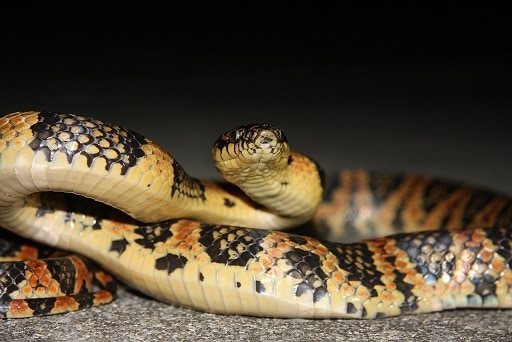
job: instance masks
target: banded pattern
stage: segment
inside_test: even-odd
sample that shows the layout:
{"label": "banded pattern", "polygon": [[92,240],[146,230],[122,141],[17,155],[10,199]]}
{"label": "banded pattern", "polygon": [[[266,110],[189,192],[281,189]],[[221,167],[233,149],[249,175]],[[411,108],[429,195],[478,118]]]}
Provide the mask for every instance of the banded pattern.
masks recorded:
{"label": "banded pattern", "polygon": [[[169,154],[145,137],[120,127],[94,119],[67,114],[29,112],[9,114],[0,121],[0,225],[22,236],[89,257],[94,263],[72,256],[51,266],[33,260],[38,256],[29,253],[29,261],[6,267],[0,278],[1,303],[0,311],[6,318],[56,313],[108,302],[113,297],[112,279],[100,272],[98,277],[106,290],[96,290],[88,284],[86,295],[83,289],[72,295],[69,289],[93,282],[91,276],[80,275],[72,281],[67,276],[97,264],[123,282],[159,300],[208,312],[278,317],[331,318],[374,318],[466,307],[512,308],[512,252],[511,198],[474,188],[420,176],[400,176],[356,170],[344,170],[327,184],[324,199],[319,205],[324,184],[318,164],[290,149],[282,131],[268,125],[245,126],[220,136],[213,151],[215,165],[220,170],[235,166],[226,178],[248,193],[243,195],[235,186],[201,181],[190,177]],[[314,214],[310,224],[314,224],[321,239],[272,229],[300,224]],[[49,277],[45,271],[67,269],[66,276]],[[259,198],[270,203],[278,201],[276,210],[255,203]],[[371,238],[361,242],[340,243],[333,240]],[[22,296],[31,292],[42,298],[30,299]],[[48,295],[63,295],[62,299],[46,299]]]}
{"label": "banded pattern", "polygon": [[477,187],[420,175],[403,175],[381,172],[372,172],[365,170],[342,170],[330,180],[325,197],[315,214],[313,221],[317,236],[331,241],[352,242],[404,232],[414,232],[443,229],[454,230],[472,227],[512,226],[512,197],[494,193]]}

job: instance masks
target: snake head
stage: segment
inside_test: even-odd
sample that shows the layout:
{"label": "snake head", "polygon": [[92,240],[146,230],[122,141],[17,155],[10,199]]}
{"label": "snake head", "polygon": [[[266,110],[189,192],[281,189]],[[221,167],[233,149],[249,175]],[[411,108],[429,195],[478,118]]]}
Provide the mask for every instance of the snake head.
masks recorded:
{"label": "snake head", "polygon": [[239,126],[226,132],[220,136],[214,144],[212,152],[215,167],[223,174],[230,173],[243,173],[277,167],[282,167],[286,164],[290,154],[290,149],[285,136],[281,129],[269,124],[264,124],[258,123]]}

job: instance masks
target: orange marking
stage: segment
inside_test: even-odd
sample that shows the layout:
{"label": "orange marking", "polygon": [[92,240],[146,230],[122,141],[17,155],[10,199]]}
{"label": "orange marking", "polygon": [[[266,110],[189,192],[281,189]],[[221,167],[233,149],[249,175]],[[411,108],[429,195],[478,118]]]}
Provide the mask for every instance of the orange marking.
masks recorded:
{"label": "orange marking", "polygon": [[268,253],[268,255],[276,259],[281,259],[283,256],[283,254],[279,249],[275,248],[270,248],[267,253]]}
{"label": "orange marking", "polygon": [[[474,230],[471,237],[473,242],[480,244],[487,238],[486,234],[481,230]],[[479,245],[474,245],[477,246]]]}
{"label": "orange marking", "polygon": [[263,255],[259,258],[259,262],[265,267],[269,267],[273,265],[274,263],[274,259],[271,257],[267,255]]}
{"label": "orange marking", "polygon": [[384,262],[381,266],[385,273],[392,273],[395,269],[395,267],[389,263],[387,261],[385,264]]}
{"label": "orange marking", "polygon": [[502,258],[500,257],[495,256],[492,260],[490,264],[490,268],[494,270],[495,272],[499,273],[506,269],[507,267]]}
{"label": "orange marking", "polygon": [[258,274],[263,272],[264,270],[261,264],[254,262],[256,263],[252,263],[246,268],[250,271]]}
{"label": "orange marking", "polygon": [[376,255],[382,255],[383,251],[380,247],[374,247],[376,248],[372,248],[372,252]]}
{"label": "orange marking", "polygon": [[39,297],[46,297],[51,294],[47,293],[47,288],[46,288],[42,286],[38,286],[37,288],[36,286],[35,292],[34,290],[36,296]]}
{"label": "orange marking", "polygon": [[[508,271],[510,272],[504,272],[501,274],[502,278],[501,278],[504,282],[508,284],[512,283],[512,271],[511,273],[509,269]],[[501,273],[501,271],[496,271],[499,272]]]}
{"label": "orange marking", "polygon": [[323,245],[319,245],[316,247],[316,251],[321,255],[326,255],[330,253],[328,249],[324,246]]}
{"label": "orange marking", "polygon": [[479,260],[480,259],[484,262],[489,262],[491,261],[494,254],[495,253],[488,250],[484,249],[482,250],[481,250],[478,256]]}
{"label": "orange marking", "polygon": [[60,291],[60,287],[59,285],[56,281],[52,281],[47,287],[48,288],[48,292],[56,295],[62,291]]}
{"label": "orange marking", "polygon": [[56,301],[54,305],[54,309],[52,311],[58,312],[75,311],[79,309],[79,303],[71,297],[67,296],[63,296],[61,297],[57,297]]}
{"label": "orange marking", "polygon": [[466,280],[460,284],[460,291],[464,294],[468,294],[474,292],[475,288],[474,284],[469,281],[470,280]]}
{"label": "orange marking", "polygon": [[38,284],[38,277],[32,274],[27,279],[27,283],[33,288],[35,288]]}
{"label": "orange marking", "polygon": [[287,243],[283,242],[277,242],[276,247],[280,250],[284,252],[286,252],[290,250],[290,246]]}
{"label": "orange marking", "polygon": [[189,250],[189,246],[186,242],[183,242],[179,243],[176,247],[177,249],[182,250]]}
{"label": "orange marking", "polygon": [[104,272],[100,270],[101,271],[97,271],[94,276],[100,283],[104,285],[115,281],[113,277],[111,275]]}
{"label": "orange marking", "polygon": [[356,291],[356,293],[355,295],[359,297],[362,300],[367,299],[370,295],[370,294],[367,288],[362,286],[359,286]]}
{"label": "orange marking", "polygon": [[197,237],[190,235],[185,239],[185,240],[187,244],[192,244],[196,242],[197,242]]}
{"label": "orange marking", "polygon": [[388,254],[394,254],[395,249],[396,251],[396,246],[392,244],[386,244],[384,247],[385,253]]}
{"label": "orange marking", "polygon": [[385,272],[384,274],[385,278],[389,281],[394,281],[395,277],[396,279],[396,274],[392,271],[390,272]]}
{"label": "orange marking", "polygon": [[16,253],[16,257],[20,259],[21,260],[32,259],[36,259],[39,257],[38,253],[38,249],[32,246],[25,245],[21,246],[20,251]]}
{"label": "orange marking", "polygon": [[27,284],[27,285],[22,286],[22,289],[21,287],[20,291],[26,299],[27,298],[31,297],[33,293],[33,287]]}
{"label": "orange marking", "polygon": [[425,285],[426,283],[425,279],[421,277],[414,277],[413,279],[415,286],[421,287]]}
{"label": "orange marking", "polygon": [[343,283],[346,282],[346,277],[340,272],[336,271],[332,273],[331,277],[339,283]]}
{"label": "orange marking", "polygon": [[389,292],[396,290],[396,283],[394,282],[390,282],[385,285],[386,291],[390,291]]}
{"label": "orange marking", "polygon": [[52,280],[52,278],[49,274],[45,274],[39,279],[39,283],[44,286],[48,286]]}
{"label": "orange marking", "polygon": [[93,305],[94,304],[95,306],[109,303],[114,299],[113,294],[106,290],[99,290],[99,291],[95,293]]}
{"label": "orange marking", "polygon": [[454,243],[464,244],[467,240],[468,242],[468,236],[466,234],[460,233],[456,233],[458,234],[454,234],[453,239]]}
{"label": "orange marking", "polygon": [[407,269],[403,271],[406,275],[408,277],[415,277],[418,273],[413,269]]}
{"label": "orange marking", "polygon": [[348,294],[352,294],[354,291],[354,290],[353,286],[350,285],[346,283],[345,283],[343,284],[342,284],[341,288],[344,293]]}
{"label": "orange marking", "polygon": [[45,274],[43,273],[45,273],[43,268],[42,267],[38,267],[33,270],[33,271],[35,275],[36,276],[40,278]]}
{"label": "orange marking", "polygon": [[9,312],[11,317],[25,317],[29,315],[32,311],[28,306],[27,302],[24,300],[12,300],[10,303],[9,308]]}
{"label": "orange marking", "polygon": [[[24,121],[24,117],[22,116],[15,116],[10,120],[10,124],[13,126],[15,126],[23,122]],[[17,127],[12,127],[14,128],[13,131],[17,131],[19,130],[15,128]]]}
{"label": "orange marking", "polygon": [[392,301],[393,297],[391,293],[387,291],[383,291],[381,295],[382,301],[382,302],[387,303],[393,302]]}

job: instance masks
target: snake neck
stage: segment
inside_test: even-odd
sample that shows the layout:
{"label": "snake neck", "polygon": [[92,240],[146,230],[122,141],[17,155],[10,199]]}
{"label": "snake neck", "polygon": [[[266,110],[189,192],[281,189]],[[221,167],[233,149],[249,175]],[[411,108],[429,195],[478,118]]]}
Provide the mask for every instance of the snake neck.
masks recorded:
{"label": "snake neck", "polygon": [[296,225],[304,223],[312,217],[323,196],[323,185],[322,172],[316,163],[309,158],[296,152],[291,152],[288,158],[284,158],[285,164],[279,167],[275,165],[258,168],[254,168],[248,167],[240,173],[232,174],[228,176],[228,180],[238,185],[242,191],[254,201],[274,212],[278,215],[285,218],[293,218]]}

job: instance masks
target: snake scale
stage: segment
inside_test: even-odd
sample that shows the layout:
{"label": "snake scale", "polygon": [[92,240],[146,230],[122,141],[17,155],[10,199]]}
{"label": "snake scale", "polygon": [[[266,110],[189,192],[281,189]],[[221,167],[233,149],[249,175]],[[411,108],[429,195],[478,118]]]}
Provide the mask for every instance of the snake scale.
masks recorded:
{"label": "snake scale", "polygon": [[356,170],[344,170],[325,176],[319,165],[308,157],[291,150],[282,130],[266,124],[245,125],[224,133],[215,143],[212,152],[214,164],[226,182],[209,182],[190,177],[172,156],[146,137],[117,125],[84,116],[49,112],[16,112],[0,118],[0,222],[4,261],[0,263],[0,317],[9,318],[55,314],[107,303],[114,300],[117,280],[158,300],[207,312],[275,317],[328,318],[374,318],[439,311],[456,308],[512,308],[512,198],[478,188],[419,175],[402,175]]}

